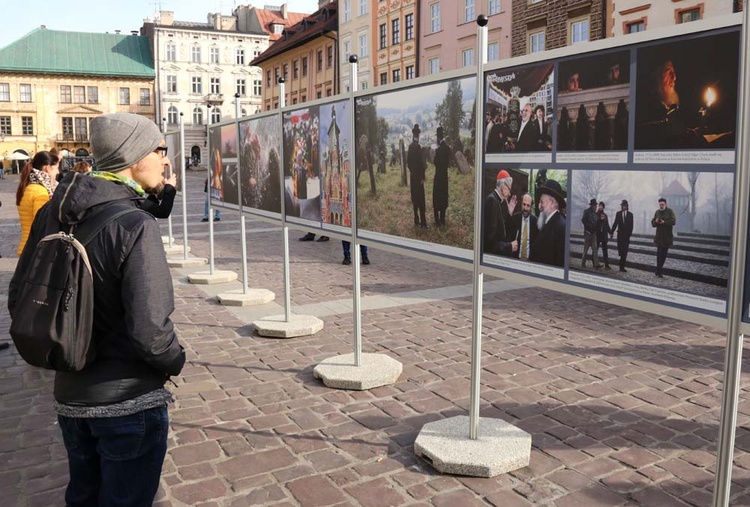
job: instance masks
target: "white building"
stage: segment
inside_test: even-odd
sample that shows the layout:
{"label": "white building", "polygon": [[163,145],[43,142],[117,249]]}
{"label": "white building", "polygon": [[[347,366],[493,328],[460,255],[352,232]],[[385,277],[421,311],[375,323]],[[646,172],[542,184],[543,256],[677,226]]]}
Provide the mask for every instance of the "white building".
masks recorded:
{"label": "white building", "polygon": [[[161,11],[159,17],[152,22],[145,22],[140,32],[151,40],[155,71],[156,117],[166,121],[170,130],[176,128],[181,112],[185,126],[186,155],[197,161],[206,161],[206,125],[209,120],[213,123],[236,116],[236,94],[238,94],[242,116],[260,112],[262,91],[262,73],[260,67],[252,67],[248,64],[269,46],[269,35],[262,28],[246,29],[246,23],[238,23],[237,16],[224,16],[218,13],[208,14],[206,23],[175,21],[171,11]],[[239,24],[245,25],[245,30],[239,31]]]}
{"label": "white building", "polygon": [[371,76],[372,68],[371,56],[372,50],[370,37],[372,28],[373,15],[371,11],[373,7],[371,0],[339,0],[338,16],[339,20],[340,82],[340,91],[346,93],[350,91],[350,69],[349,56],[353,54],[358,55],[358,89],[366,89],[374,84]]}

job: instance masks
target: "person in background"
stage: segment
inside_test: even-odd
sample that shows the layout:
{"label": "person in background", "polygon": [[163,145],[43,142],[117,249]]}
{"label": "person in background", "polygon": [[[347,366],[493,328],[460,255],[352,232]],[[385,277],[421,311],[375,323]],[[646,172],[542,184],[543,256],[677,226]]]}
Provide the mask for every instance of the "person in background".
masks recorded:
{"label": "person in background", "polygon": [[[204,193],[206,193],[205,207],[204,211],[204,215],[201,221],[204,222],[209,222],[209,209],[210,203],[209,192],[208,179],[205,179],[204,184]],[[214,208],[214,221],[220,221],[221,213],[218,208]]]}
{"label": "person in background", "polygon": [[21,236],[17,252],[20,256],[26,244],[34,218],[43,205],[49,201],[57,185],[59,158],[47,151],[40,151],[26,164],[21,172],[19,183],[16,192],[16,201],[21,227]]}
{"label": "person in background", "polygon": [[658,201],[659,209],[657,209],[651,222],[652,225],[656,230],[654,241],[657,248],[657,264],[655,273],[656,277],[663,278],[663,267],[667,258],[669,249],[673,243],[673,228],[676,224],[676,216],[673,210],[667,207],[667,200],[661,197]]}
{"label": "person in background", "polygon": [[[351,242],[342,240],[342,244],[344,257],[342,264],[345,265],[351,265]],[[360,244],[361,264],[365,265],[369,265],[370,263],[368,256],[368,250],[367,246]]]}
{"label": "person in background", "polygon": [[79,161],[72,169],[73,171],[84,174],[91,172],[92,168],[90,164],[88,162],[84,161]]}
{"label": "person in background", "polygon": [[611,229],[610,236],[612,238],[617,230],[617,242],[619,258],[619,272],[627,272],[625,268],[629,249],[630,239],[632,235],[634,226],[634,220],[633,213],[629,211],[629,205],[627,200],[621,200],[621,211],[617,211],[614,223]]}
{"label": "person in background", "polygon": [[602,248],[602,256],[604,260],[604,270],[611,270],[608,260],[608,241],[611,230],[609,223],[608,216],[605,212],[606,205],[602,200],[598,204],[597,210],[598,220],[596,232],[597,248]]}

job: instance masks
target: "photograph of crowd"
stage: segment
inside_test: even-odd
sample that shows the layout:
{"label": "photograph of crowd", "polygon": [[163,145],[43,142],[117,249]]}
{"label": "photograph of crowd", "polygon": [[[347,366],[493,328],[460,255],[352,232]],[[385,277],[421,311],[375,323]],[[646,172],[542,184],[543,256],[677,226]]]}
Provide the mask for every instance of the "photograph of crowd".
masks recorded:
{"label": "photograph of crowd", "polygon": [[657,43],[637,50],[637,67],[635,133],[635,150],[659,150],[698,149],[703,150],[734,149],[736,138],[738,73],[739,65],[739,30],[699,37],[693,36],[675,42]]}
{"label": "photograph of crowd", "polygon": [[559,77],[557,103],[557,151],[604,151],[611,150],[626,151],[628,147],[628,132],[630,89],[630,51],[616,51],[562,61],[558,66]]}
{"label": "photograph of crowd", "polygon": [[587,272],[631,282],[662,287],[681,292],[723,299],[726,295],[732,223],[733,189],[733,174],[712,172],[638,172],[573,170],[572,175],[572,196],[570,214],[570,269]]}
{"label": "photograph of crowd", "polygon": [[407,89],[356,99],[355,139],[357,143],[356,172],[359,228],[383,234],[468,249],[473,248],[473,226],[474,192],[473,185],[475,104],[476,78],[465,78],[425,85],[417,89]]}
{"label": "photograph of crowd", "polygon": [[493,71],[486,74],[486,80],[484,145],[486,154],[493,154],[509,152],[520,152],[551,151],[552,147],[551,135],[552,131],[554,83],[553,63],[545,63],[539,65]]}
{"label": "photograph of crowd", "polygon": [[213,127],[209,129],[210,166],[211,170],[210,187],[212,201],[237,207],[239,206],[239,174],[237,160],[237,133],[235,124]]}
{"label": "photograph of crowd", "polygon": [[482,215],[482,250],[485,256],[498,256],[563,268],[565,263],[567,196],[567,172],[546,170],[485,169],[483,183],[485,197]]}
{"label": "photograph of crowd", "polygon": [[242,180],[241,194],[243,208],[250,208],[278,214],[281,214],[281,161],[278,149],[280,145],[279,138],[278,120],[276,116],[268,116],[260,118],[239,122],[240,140],[240,161]]}
{"label": "photograph of crowd", "polygon": [[[181,151],[180,152],[179,132],[165,134],[165,142],[168,150],[167,155],[170,160],[172,169],[171,173],[175,175],[176,181],[175,187],[177,192],[182,192],[182,181],[181,177],[182,171],[183,157]],[[170,174],[164,174],[165,178],[170,176]]]}
{"label": "photograph of crowd", "polygon": [[349,155],[349,148],[351,137],[350,105],[348,101],[342,101],[332,104],[320,105],[320,164],[323,183],[321,195],[321,214],[323,223],[347,227],[351,227],[351,218],[349,180],[351,173],[351,159]]}
{"label": "photograph of crowd", "polygon": [[321,195],[321,189],[319,147],[319,127],[318,106],[286,112],[283,117],[284,182],[284,193],[286,216],[301,218],[319,223],[321,219],[320,199]]}

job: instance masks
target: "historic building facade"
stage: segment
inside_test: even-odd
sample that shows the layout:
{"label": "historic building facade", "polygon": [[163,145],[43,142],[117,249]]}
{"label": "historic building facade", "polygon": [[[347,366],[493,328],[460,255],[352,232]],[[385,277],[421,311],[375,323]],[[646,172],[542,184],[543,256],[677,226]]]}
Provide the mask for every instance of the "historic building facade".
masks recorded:
{"label": "historic building facade", "polygon": [[616,36],[643,31],[650,29],[684,23],[739,12],[743,3],[739,0],[673,0],[669,2],[649,2],[642,0],[612,0],[611,5],[611,14],[608,18],[609,24],[607,28],[608,36]]}
{"label": "historic building facade", "polygon": [[366,89],[373,86],[372,56],[373,52],[371,27],[373,16],[373,0],[340,0],[338,17],[339,23],[338,33],[340,56],[340,89],[344,92],[350,91],[350,71],[351,65],[348,60],[350,55],[354,54],[358,56],[358,89]]}
{"label": "historic building facade", "polygon": [[413,78],[418,76],[419,55],[418,36],[419,4],[417,0],[373,0],[374,14],[371,35],[374,49],[373,56],[373,79],[378,86]]}

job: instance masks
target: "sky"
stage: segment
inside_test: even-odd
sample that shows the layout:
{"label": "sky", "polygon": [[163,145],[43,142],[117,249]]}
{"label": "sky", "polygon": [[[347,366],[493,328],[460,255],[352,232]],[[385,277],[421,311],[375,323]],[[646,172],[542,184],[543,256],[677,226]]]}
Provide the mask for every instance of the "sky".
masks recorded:
{"label": "sky", "polygon": [[220,12],[226,15],[230,15],[235,6],[251,4],[261,8],[266,5],[280,6],[286,1],[290,11],[311,13],[317,10],[317,0],[258,0],[246,3],[238,0],[67,0],[62,3],[58,0],[2,0],[3,27],[0,31],[0,48],[8,45],[41,25],[56,30],[109,33],[119,30],[125,34],[141,28],[144,18],[153,19],[154,13],[160,10],[170,10],[174,12],[176,21],[206,22],[208,12]]}

